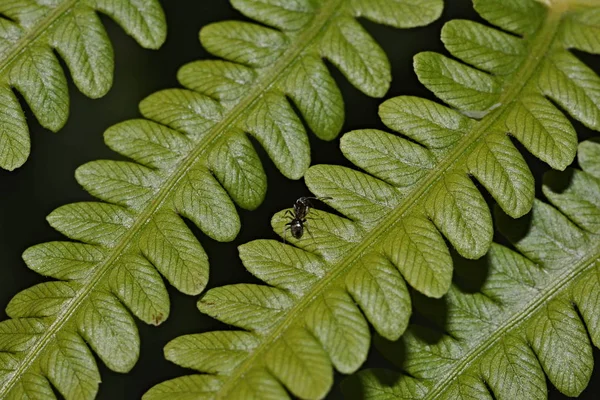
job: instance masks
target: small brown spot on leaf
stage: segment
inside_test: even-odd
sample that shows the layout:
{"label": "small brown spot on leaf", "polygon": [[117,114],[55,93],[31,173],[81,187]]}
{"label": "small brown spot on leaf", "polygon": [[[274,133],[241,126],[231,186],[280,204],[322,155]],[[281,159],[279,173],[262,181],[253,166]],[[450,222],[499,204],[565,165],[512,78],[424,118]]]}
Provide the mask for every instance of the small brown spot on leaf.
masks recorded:
{"label": "small brown spot on leaf", "polygon": [[157,326],[161,324],[164,320],[164,314],[162,313],[158,313],[157,315],[153,316],[153,324]]}

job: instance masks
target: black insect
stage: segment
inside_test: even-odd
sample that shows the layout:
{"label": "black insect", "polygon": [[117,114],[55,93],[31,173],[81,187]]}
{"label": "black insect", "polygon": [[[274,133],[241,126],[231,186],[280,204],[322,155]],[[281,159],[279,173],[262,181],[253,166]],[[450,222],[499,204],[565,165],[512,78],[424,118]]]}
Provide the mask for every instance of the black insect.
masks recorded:
{"label": "black insect", "polygon": [[308,229],[307,217],[312,206],[311,200],[320,200],[331,199],[331,197],[301,197],[294,202],[293,211],[289,210],[286,211],[285,215],[291,218],[290,222],[285,224],[284,233],[284,243],[287,230],[289,229],[292,235],[295,239],[299,239],[303,236],[305,228],[310,233]]}

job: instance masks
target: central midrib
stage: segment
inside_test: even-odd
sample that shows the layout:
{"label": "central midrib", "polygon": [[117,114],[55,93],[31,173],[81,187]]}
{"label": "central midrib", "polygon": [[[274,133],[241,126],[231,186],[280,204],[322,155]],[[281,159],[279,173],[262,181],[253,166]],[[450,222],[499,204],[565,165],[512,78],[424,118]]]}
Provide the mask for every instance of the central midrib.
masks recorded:
{"label": "central midrib", "polygon": [[[350,251],[348,255],[336,263],[331,273],[324,277],[291,308],[281,322],[263,339],[261,343],[243,363],[236,369],[235,373],[229,376],[226,383],[219,391],[217,398],[221,398],[225,387],[225,394],[234,381],[252,368],[255,360],[264,352],[268,351],[273,343],[296,321],[299,315],[317,299],[327,289],[334,286],[335,282],[351,269],[354,264],[369,250],[374,251],[371,247],[379,246],[381,238],[400,221],[401,217],[414,206],[418,204],[418,200],[438,181],[443,178],[448,170],[470,154],[467,150],[476,146],[488,132],[487,128],[495,124],[507,112],[509,103],[529,84],[531,77],[544,59],[543,54],[547,52],[553,42],[560,20],[560,12],[553,12],[548,8],[548,16],[544,24],[532,42],[531,50],[522,66],[512,77],[513,84],[506,86],[498,100],[502,106],[484,117],[459,143],[455,148],[422,182],[412,195],[403,202],[382,222],[366,235],[360,243]],[[495,132],[491,129],[489,133]]]}
{"label": "central midrib", "polygon": [[61,312],[19,364],[11,377],[2,387],[0,398],[6,395],[22,375],[35,361],[39,355],[62,327],[69,322],[90,293],[95,289],[111,266],[133,242],[135,238],[148,222],[153,214],[160,208],[174,188],[198,160],[201,155],[233,124],[275,83],[282,77],[283,72],[294,64],[303,51],[312,46],[315,40],[339,8],[347,0],[333,0],[321,8],[310,25],[303,34],[295,37],[294,41],[272,68],[264,71],[261,79],[254,82],[249,94],[230,110],[225,118],[211,128],[194,150],[189,154],[173,172],[161,187],[155,198],[140,213],[133,224],[111,252],[107,259],[99,264],[80,292],[68,302],[68,307]]}

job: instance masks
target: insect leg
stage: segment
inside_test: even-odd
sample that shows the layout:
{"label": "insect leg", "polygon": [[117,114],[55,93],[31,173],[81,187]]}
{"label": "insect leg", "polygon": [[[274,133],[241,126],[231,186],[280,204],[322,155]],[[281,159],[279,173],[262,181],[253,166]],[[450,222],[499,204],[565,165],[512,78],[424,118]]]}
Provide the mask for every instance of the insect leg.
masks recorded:
{"label": "insect leg", "polygon": [[283,234],[284,232],[283,239],[284,245],[286,242],[287,230],[290,229],[291,229],[291,222],[285,224]]}
{"label": "insect leg", "polygon": [[308,221],[305,219],[303,219],[302,222],[304,225],[304,227],[309,234],[311,238],[313,241],[315,240],[313,235],[312,234],[311,230],[310,232]]}
{"label": "insect leg", "polygon": [[319,220],[324,220],[324,218],[320,216],[317,217],[317,216],[310,214],[309,213],[306,217],[306,218]]}
{"label": "insect leg", "polygon": [[289,209],[287,209],[284,214],[285,217],[291,217],[293,219],[294,217],[294,213]]}

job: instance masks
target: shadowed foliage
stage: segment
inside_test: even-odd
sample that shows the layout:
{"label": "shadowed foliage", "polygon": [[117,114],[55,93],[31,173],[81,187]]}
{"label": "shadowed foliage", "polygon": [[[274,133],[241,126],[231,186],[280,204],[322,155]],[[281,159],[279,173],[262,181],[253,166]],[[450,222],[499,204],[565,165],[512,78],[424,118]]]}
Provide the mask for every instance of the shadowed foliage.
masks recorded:
{"label": "shadowed foliage", "polygon": [[[515,250],[495,243],[486,257],[478,262],[458,261],[457,277],[447,297],[436,302],[419,295],[414,302],[417,313],[424,317],[420,323],[412,324],[400,341],[394,343],[378,338],[376,347],[399,367],[401,371],[365,370],[346,380],[342,386],[347,399],[520,399],[545,400],[547,396],[546,377],[561,393],[574,398],[585,389],[591,377],[594,362],[591,345],[600,346],[600,269],[598,264],[600,224],[600,144],[594,140],[581,143],[578,155],[582,170],[572,169],[559,173],[553,171],[545,174],[543,192],[551,204],[536,201],[532,213],[516,221],[498,212],[499,231],[515,246]],[[475,282],[482,274],[487,275],[483,283]]]}

